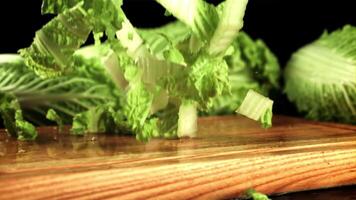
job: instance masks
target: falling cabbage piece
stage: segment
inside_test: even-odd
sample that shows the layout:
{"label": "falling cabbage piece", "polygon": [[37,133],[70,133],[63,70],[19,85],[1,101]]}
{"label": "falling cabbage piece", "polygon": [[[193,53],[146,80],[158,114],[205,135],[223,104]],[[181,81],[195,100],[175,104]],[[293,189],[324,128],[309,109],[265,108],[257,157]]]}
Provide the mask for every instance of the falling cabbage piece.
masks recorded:
{"label": "falling cabbage piece", "polygon": [[249,118],[257,121],[261,122],[262,126],[266,128],[268,128],[272,126],[272,113],[273,101],[268,98],[267,98],[252,90],[249,90],[246,96],[240,106],[236,111],[236,112]]}

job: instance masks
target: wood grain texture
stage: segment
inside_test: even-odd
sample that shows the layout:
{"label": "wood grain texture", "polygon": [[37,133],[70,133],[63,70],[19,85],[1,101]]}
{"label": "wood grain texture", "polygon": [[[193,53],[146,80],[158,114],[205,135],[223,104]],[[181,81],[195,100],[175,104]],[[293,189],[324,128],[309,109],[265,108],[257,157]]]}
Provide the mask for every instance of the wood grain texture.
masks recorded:
{"label": "wood grain texture", "polygon": [[356,184],[356,126],[311,122],[299,119],[279,116],[274,118],[274,126],[270,129],[261,129],[257,123],[241,117],[230,116],[228,117],[211,117],[199,119],[199,137],[192,139],[168,140],[153,140],[146,144],[138,142],[131,136],[117,136],[105,134],[77,137],[62,133],[58,134],[54,128],[49,127],[40,129],[40,136],[36,142],[19,142],[7,137],[4,131],[0,132],[0,199],[226,199],[240,196],[249,187],[268,194],[277,194],[289,192]]}

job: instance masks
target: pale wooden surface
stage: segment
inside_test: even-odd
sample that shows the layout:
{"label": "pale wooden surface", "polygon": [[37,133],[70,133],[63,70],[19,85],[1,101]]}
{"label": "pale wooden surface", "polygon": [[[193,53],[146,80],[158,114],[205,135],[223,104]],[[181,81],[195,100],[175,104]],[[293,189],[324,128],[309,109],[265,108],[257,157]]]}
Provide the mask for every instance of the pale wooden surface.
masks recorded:
{"label": "pale wooden surface", "polygon": [[254,188],[259,191],[270,194],[356,184],[356,127],[352,126],[311,122],[287,117],[275,117],[273,128],[265,130],[260,128],[256,123],[244,118],[243,117],[213,117],[200,119],[199,138],[175,140],[154,140],[146,144],[140,143],[127,136],[99,135],[83,137],[76,137],[65,134],[56,134],[54,128],[43,128],[39,139],[35,142],[18,142],[6,137],[4,131],[0,132],[0,199],[225,199],[240,196],[247,188]]}

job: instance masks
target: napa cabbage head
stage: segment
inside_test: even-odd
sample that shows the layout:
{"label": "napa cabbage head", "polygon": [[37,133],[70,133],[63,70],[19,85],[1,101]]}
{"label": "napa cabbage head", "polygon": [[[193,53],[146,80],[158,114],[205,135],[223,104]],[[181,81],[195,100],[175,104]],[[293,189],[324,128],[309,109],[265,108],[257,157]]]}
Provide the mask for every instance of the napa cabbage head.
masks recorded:
{"label": "napa cabbage head", "polygon": [[294,102],[300,113],[305,114],[307,118],[316,120],[331,121],[356,124],[356,27],[347,25],[342,28],[334,31],[330,33],[326,32],[318,39],[311,43],[301,48],[296,52],[292,56],[286,67],[284,75],[285,81],[285,91],[290,101]]}
{"label": "napa cabbage head", "polygon": [[[69,75],[54,77],[43,79],[27,67],[24,60],[20,55],[12,54],[0,54],[0,95],[1,99],[0,108],[0,114],[4,122],[5,127],[10,135],[22,140],[31,140],[36,138],[37,132],[34,126],[41,126],[51,124],[50,121],[56,122],[62,130],[64,125],[74,125],[70,132],[77,134],[105,132],[109,129],[114,132],[120,124],[115,124],[113,120],[114,116],[109,113],[109,109],[119,109],[120,102],[119,101],[121,92],[117,88],[106,70],[110,65],[105,63],[100,59],[91,57],[86,50],[78,52],[76,56],[77,70]],[[106,61],[111,59],[101,56]],[[103,50],[94,50],[97,52]],[[89,115],[88,119],[84,118]]]}

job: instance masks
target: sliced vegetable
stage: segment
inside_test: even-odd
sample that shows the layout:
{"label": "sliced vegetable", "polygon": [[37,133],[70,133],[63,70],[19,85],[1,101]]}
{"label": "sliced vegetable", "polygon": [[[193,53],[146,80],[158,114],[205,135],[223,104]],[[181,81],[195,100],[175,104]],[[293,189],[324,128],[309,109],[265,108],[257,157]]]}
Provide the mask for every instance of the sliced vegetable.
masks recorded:
{"label": "sliced vegetable", "polygon": [[[156,0],[171,13],[178,21],[163,27],[148,29],[136,29],[121,9],[122,0],[44,0],[41,13],[51,13],[57,15],[38,31],[31,46],[19,51],[24,60],[22,64],[6,67],[8,63],[2,63],[3,77],[0,81],[0,92],[13,95],[18,102],[28,120],[41,123],[45,116],[61,124],[72,124],[72,133],[77,134],[125,130],[136,135],[137,139],[145,141],[154,137],[175,138],[196,135],[198,111],[207,111],[211,107],[213,98],[230,92],[230,88],[228,72],[230,56],[239,51],[234,41],[242,26],[247,0],[227,0],[217,7],[202,0]],[[242,102],[240,112],[270,126],[271,108],[270,102],[254,93],[246,98],[248,102]],[[251,112],[247,109],[254,104],[261,105],[261,110]],[[88,37],[94,35],[95,45],[87,47]],[[39,119],[34,119],[32,112],[38,113]]]}
{"label": "sliced vegetable", "polygon": [[272,126],[272,113],[273,101],[257,93],[252,90],[249,90],[247,94],[239,108],[236,111],[236,112],[249,118],[260,122],[264,126],[262,127],[268,128]]}

